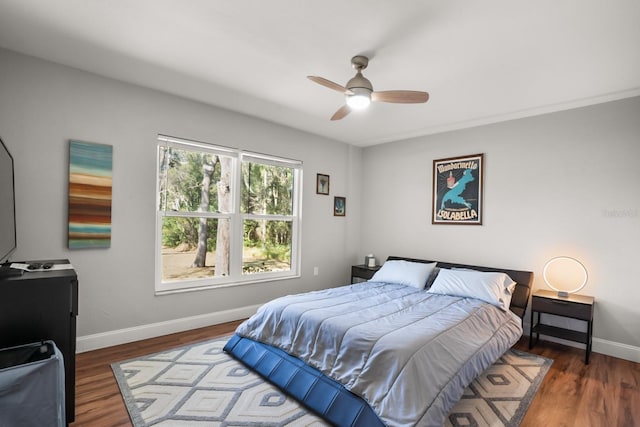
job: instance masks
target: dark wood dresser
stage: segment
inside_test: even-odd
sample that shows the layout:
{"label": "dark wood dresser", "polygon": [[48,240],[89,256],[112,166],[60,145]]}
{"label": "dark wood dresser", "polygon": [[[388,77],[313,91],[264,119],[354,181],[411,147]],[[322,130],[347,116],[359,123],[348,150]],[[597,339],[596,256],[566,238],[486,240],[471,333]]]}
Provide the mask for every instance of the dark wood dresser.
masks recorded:
{"label": "dark wood dresser", "polygon": [[[75,364],[76,342],[76,317],[78,313],[78,281],[75,269],[62,269],[64,270],[29,271],[19,276],[8,277],[0,279],[0,349],[45,340],[53,340],[63,355],[65,368],[65,383],[66,417],[67,425],[75,420]],[[70,264],[68,260],[54,260],[52,261],[37,261],[37,263]]]}

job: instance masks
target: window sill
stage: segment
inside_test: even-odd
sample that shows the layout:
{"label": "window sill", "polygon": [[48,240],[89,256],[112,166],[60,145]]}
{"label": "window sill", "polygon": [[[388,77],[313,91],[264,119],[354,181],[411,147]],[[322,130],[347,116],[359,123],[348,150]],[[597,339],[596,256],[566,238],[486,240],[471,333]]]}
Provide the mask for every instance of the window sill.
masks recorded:
{"label": "window sill", "polygon": [[264,277],[253,277],[232,282],[216,283],[204,283],[208,281],[206,280],[187,282],[176,282],[175,286],[168,284],[161,284],[162,289],[155,289],[155,295],[159,296],[182,293],[200,291],[249,285],[268,282],[273,282],[301,278],[300,274],[294,273],[292,274]]}

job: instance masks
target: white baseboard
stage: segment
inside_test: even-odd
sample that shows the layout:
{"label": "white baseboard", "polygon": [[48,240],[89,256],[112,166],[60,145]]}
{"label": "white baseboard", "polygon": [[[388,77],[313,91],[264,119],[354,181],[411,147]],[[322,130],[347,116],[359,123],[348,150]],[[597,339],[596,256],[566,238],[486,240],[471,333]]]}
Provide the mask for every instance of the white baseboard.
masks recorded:
{"label": "white baseboard", "polygon": [[633,362],[640,363],[640,347],[637,347],[629,345],[597,338],[593,338],[593,351],[622,359],[628,360]]}
{"label": "white baseboard", "polygon": [[76,351],[79,353],[160,336],[232,321],[247,318],[254,314],[260,305],[255,305],[219,312],[209,313],[201,315],[133,327],[101,333],[78,337],[76,343]]}
{"label": "white baseboard", "polygon": [[[592,351],[614,357],[638,363],[640,363],[640,347],[633,346],[625,344],[594,337],[592,340]],[[540,336],[546,340],[577,348],[585,349],[585,345],[575,342],[547,336],[541,334]],[[526,335],[528,335],[529,328],[529,324],[525,323],[523,327]]]}

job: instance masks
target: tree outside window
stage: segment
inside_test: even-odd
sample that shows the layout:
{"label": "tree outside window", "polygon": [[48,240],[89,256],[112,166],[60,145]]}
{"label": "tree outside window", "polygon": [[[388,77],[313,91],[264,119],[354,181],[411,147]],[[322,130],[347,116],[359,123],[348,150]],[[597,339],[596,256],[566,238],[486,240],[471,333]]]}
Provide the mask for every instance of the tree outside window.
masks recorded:
{"label": "tree outside window", "polygon": [[245,283],[250,281],[276,279],[298,274],[299,208],[299,183],[302,171],[300,162],[160,136],[158,151],[158,270],[155,290],[161,292],[181,289]]}

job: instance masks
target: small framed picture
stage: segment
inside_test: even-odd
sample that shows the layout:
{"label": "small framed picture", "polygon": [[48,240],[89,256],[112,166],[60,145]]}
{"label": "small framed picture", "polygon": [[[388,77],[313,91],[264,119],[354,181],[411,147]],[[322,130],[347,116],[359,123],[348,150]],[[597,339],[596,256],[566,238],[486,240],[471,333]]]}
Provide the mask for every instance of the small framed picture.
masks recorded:
{"label": "small framed picture", "polygon": [[334,216],[345,216],[346,212],[346,198],[344,197],[335,196],[334,199]]}
{"label": "small framed picture", "polygon": [[330,179],[329,175],[321,174],[317,173],[316,186],[316,194],[329,195],[330,193]]}

